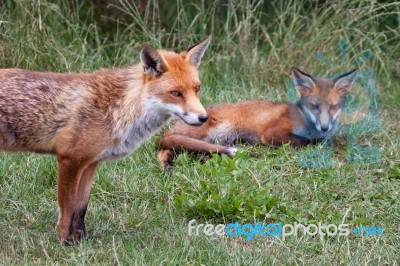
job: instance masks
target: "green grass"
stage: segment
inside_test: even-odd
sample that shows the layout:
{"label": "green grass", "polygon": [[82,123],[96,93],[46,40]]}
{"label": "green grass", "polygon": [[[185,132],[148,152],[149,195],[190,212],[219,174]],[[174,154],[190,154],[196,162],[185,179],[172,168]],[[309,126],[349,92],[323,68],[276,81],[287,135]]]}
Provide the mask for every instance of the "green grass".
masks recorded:
{"label": "green grass", "polygon": [[[0,67],[17,67],[47,71],[90,71],[101,68],[124,66],[137,62],[140,45],[145,42],[168,49],[182,50],[210,34],[214,37],[202,63],[201,72],[204,91],[202,101],[206,104],[257,98],[285,101],[292,97],[285,84],[290,77],[290,68],[295,66],[317,75],[337,74],[356,65],[363,69],[373,69],[376,74],[383,123],[380,131],[361,134],[357,139],[358,144],[377,147],[382,157],[378,163],[357,163],[357,156],[347,156],[352,150],[346,143],[346,138],[340,135],[334,140],[332,168],[301,168],[300,161],[305,152],[322,156],[321,147],[313,146],[302,149],[294,149],[288,146],[278,148],[238,145],[244,151],[234,158],[215,156],[206,161],[195,155],[184,153],[177,158],[174,173],[164,174],[158,166],[155,144],[159,135],[149,140],[138,150],[124,160],[104,163],[97,174],[86,219],[88,229],[93,235],[93,240],[69,247],[61,246],[57,241],[56,162],[55,157],[35,154],[0,154],[0,264],[30,264],[105,265],[112,264],[267,265],[272,264],[369,265],[397,265],[400,261],[400,214],[400,139],[399,135],[400,69],[400,3],[386,1],[330,1],[325,5],[309,1],[279,1],[275,3],[248,1],[175,1],[137,1],[135,6],[129,0],[111,1],[109,8],[86,1],[8,1],[0,5]],[[193,218],[199,223],[261,222],[346,223],[352,225],[379,225],[384,228],[384,237],[291,237],[283,241],[279,238],[259,237],[247,242],[243,237],[189,236],[187,224]],[[357,85],[349,108],[366,112],[371,101],[366,91]],[[354,113],[343,114],[343,121],[354,122]]]}

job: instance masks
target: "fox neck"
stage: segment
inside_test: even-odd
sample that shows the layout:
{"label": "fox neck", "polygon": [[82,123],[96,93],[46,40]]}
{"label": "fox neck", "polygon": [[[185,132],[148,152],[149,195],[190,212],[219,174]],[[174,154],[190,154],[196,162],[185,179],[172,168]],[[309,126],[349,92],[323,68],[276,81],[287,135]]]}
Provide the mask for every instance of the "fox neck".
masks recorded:
{"label": "fox neck", "polygon": [[169,119],[170,115],[165,112],[161,100],[152,95],[148,90],[145,81],[142,64],[138,64],[126,70],[119,78],[122,79],[124,90],[119,101],[118,106],[114,112],[114,119],[117,128],[124,129],[131,127],[131,123],[137,123],[137,121],[144,121],[149,128],[150,129],[159,127]]}
{"label": "fox neck", "polygon": [[[292,134],[293,134],[301,138],[304,138],[312,141],[319,140],[326,140],[331,139],[338,129],[339,123],[337,119],[332,122],[332,126],[330,130],[324,132],[324,131],[317,130],[316,125],[316,121],[312,121],[308,115],[307,116],[307,111],[301,102],[299,101],[289,109],[291,110],[292,128]],[[293,123],[293,120],[301,118],[303,121],[303,123]]]}
{"label": "fox neck", "polygon": [[113,130],[112,135],[114,139],[114,144],[103,151],[99,159],[104,160],[117,159],[127,155],[139,147],[142,142],[149,138],[159,130],[170,118],[170,114],[165,111],[163,107],[163,103],[146,90],[146,86],[143,79],[143,74],[141,66],[135,66],[126,71],[125,75],[129,75],[129,78],[125,78],[124,92],[113,113]]}

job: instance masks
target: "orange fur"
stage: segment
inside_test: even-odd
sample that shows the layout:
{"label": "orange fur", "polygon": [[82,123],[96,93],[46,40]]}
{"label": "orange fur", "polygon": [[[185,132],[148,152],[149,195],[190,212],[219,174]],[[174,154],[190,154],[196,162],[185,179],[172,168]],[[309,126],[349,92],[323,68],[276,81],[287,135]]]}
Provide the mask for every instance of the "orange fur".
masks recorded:
{"label": "orange fur", "polygon": [[158,130],[174,114],[188,123],[200,125],[206,120],[206,112],[199,100],[200,94],[199,88],[200,84],[198,69],[201,59],[210,41],[210,37],[180,54],[168,51],[158,50],[145,45],[140,53],[141,63],[129,68],[102,70],[92,73],[69,74],[43,73],[17,69],[0,69],[0,149],[13,152],[18,151],[36,152],[56,154],[58,163],[58,194],[59,212],[58,231],[60,240],[67,243],[80,239],[86,235],[84,219],[89,200],[90,190],[98,164],[105,160],[117,159],[127,155]]}
{"label": "orange fur", "polygon": [[[171,170],[174,155],[181,150],[206,153],[222,153],[233,156],[236,150],[233,146],[238,139],[244,142],[260,142],[265,145],[276,146],[289,142],[294,146],[302,146],[323,139],[332,137],[338,127],[336,119],[344,102],[344,97],[355,77],[354,71],[345,74],[335,79],[314,78],[294,68],[293,73],[298,90],[301,95],[301,100],[295,104],[285,103],[276,103],[259,100],[254,100],[235,103],[220,104],[206,108],[209,120],[200,127],[194,127],[178,121],[169,131],[165,133],[160,142],[161,150],[158,155],[161,167],[166,171]],[[345,87],[347,91],[340,92],[339,85]],[[312,106],[318,104],[318,110],[308,109]]]}

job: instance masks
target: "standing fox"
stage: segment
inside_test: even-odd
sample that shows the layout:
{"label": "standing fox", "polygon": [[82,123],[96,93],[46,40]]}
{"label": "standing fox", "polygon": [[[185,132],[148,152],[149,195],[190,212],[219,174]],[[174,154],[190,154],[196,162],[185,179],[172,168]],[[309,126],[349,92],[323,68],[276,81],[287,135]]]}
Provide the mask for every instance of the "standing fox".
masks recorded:
{"label": "standing fox", "polygon": [[207,114],[199,100],[200,94],[200,82],[198,70],[202,57],[211,40],[211,35],[207,39],[179,54],[173,52],[155,49],[147,45],[143,46],[140,55],[141,63],[126,69],[101,70],[90,74],[66,74],[33,72],[19,69],[0,69],[0,150],[11,151],[23,151],[56,154],[58,163],[58,197],[59,211],[58,230],[60,241],[66,243],[78,240],[86,235],[84,219],[88,204],[90,191],[96,169],[99,163],[106,160],[118,159],[129,154],[153,134],[174,115],[191,125],[200,125],[208,119]]}
{"label": "standing fox", "polygon": [[335,133],[338,127],[338,117],[345,103],[345,95],[349,92],[357,74],[357,69],[346,73],[332,79],[322,78],[315,78],[299,70],[294,68],[292,72],[295,85],[302,98],[296,103],[275,103],[259,100],[253,100],[235,103],[215,105],[206,109],[209,118],[206,123],[199,127],[187,125],[179,121],[164,135],[160,141],[161,150],[158,154],[158,158],[163,169],[167,171],[172,169],[172,161],[175,153],[184,150],[195,152],[226,154],[233,157],[237,149],[232,145],[238,140],[251,143],[259,141],[266,145],[279,145],[290,142],[294,146],[302,146],[319,140],[330,139]]}

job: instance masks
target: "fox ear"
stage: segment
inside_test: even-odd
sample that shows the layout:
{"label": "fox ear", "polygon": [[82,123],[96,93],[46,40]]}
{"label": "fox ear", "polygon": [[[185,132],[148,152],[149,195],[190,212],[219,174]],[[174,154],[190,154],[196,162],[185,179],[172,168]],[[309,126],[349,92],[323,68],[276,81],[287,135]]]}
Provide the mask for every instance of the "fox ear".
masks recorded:
{"label": "fox ear", "polygon": [[315,86],[315,83],[311,75],[307,74],[296,68],[293,68],[292,71],[293,80],[297,90],[298,90],[301,96],[306,96],[310,95],[313,86]]}
{"label": "fox ear", "polygon": [[212,38],[211,35],[206,38],[206,39],[199,43],[187,49],[186,52],[187,52],[186,59],[188,61],[193,65],[197,67],[199,67],[202,58],[205,52],[209,45]]}
{"label": "fox ear", "polygon": [[159,54],[157,50],[152,47],[148,45],[143,45],[140,55],[140,59],[144,69],[145,74],[156,77],[160,76],[165,72],[167,71],[167,67],[165,62],[161,55]]}
{"label": "fox ear", "polygon": [[349,72],[343,74],[339,76],[334,79],[335,83],[334,87],[335,87],[339,94],[342,96],[346,95],[351,89],[353,83],[357,76],[358,72],[358,68],[355,69]]}

